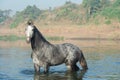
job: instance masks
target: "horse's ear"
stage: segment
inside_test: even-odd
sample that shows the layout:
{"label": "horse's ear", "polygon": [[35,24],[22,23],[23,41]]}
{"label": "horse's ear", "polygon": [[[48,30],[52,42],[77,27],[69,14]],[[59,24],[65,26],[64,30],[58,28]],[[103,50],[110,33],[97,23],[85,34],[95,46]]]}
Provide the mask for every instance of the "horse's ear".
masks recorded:
{"label": "horse's ear", "polygon": [[33,25],[33,21],[32,20],[28,20],[27,24],[29,25]]}

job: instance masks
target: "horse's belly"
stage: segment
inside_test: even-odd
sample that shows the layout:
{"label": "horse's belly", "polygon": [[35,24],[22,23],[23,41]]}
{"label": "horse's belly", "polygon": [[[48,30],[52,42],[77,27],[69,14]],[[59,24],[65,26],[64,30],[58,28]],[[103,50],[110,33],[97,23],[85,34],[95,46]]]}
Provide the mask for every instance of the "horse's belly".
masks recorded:
{"label": "horse's belly", "polygon": [[66,58],[53,58],[51,61],[51,65],[54,65],[52,66],[57,65],[64,63],[65,59]]}

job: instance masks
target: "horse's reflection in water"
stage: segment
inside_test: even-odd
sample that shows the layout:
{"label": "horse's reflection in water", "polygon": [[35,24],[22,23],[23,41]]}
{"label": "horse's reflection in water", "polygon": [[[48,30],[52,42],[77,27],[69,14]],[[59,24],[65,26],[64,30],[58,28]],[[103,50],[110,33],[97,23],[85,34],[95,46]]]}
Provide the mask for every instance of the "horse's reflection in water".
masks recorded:
{"label": "horse's reflection in water", "polygon": [[65,72],[61,73],[57,73],[47,74],[34,74],[34,80],[83,80],[83,78],[86,72],[86,70],[82,70],[82,71],[72,73],[68,71],[64,73]]}

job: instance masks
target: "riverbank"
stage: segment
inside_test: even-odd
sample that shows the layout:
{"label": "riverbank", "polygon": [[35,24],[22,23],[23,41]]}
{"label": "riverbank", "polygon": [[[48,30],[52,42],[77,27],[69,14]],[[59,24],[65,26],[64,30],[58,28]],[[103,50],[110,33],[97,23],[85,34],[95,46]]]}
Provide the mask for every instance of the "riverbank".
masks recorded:
{"label": "riverbank", "polygon": [[[47,35],[47,40],[48,40],[53,43],[63,43],[67,42],[68,43],[72,43],[77,45],[78,44],[84,47],[84,46],[90,44],[88,45],[95,46],[92,44],[95,42],[108,41],[115,42],[119,42],[120,40],[120,27],[114,26],[110,25],[112,26],[106,25],[36,25],[36,26],[46,38]],[[26,44],[25,40],[25,36],[24,31],[25,33],[25,26],[27,25],[21,24],[23,25],[19,25],[17,28],[11,29],[6,27],[4,28],[5,27],[0,28],[0,38],[2,35],[2,40],[0,40],[0,45],[1,43],[0,47],[7,47],[7,46],[9,47],[14,46],[19,47],[19,46],[23,47],[27,47],[30,45]],[[13,39],[14,39],[13,41],[8,38]],[[10,37],[11,35],[15,35],[14,36]],[[75,41],[75,40],[80,40],[76,42]],[[8,40],[4,40],[4,39],[9,39]],[[84,42],[86,41],[87,43]],[[93,43],[89,43],[90,42],[91,42]],[[104,44],[106,44],[105,42]]]}

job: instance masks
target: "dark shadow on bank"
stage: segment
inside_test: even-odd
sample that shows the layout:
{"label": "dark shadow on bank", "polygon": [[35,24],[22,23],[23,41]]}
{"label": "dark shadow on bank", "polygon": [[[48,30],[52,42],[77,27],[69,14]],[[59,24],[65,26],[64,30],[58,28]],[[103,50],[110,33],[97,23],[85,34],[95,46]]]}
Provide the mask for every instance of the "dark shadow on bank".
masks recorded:
{"label": "dark shadow on bank", "polygon": [[88,37],[81,38],[77,37],[79,38],[67,38],[67,40],[83,40],[87,41],[85,40],[89,41],[87,40],[92,41],[96,40],[105,41],[120,41],[120,39],[119,38],[113,39],[115,38],[93,38],[95,37],[91,38],[86,38]]}

